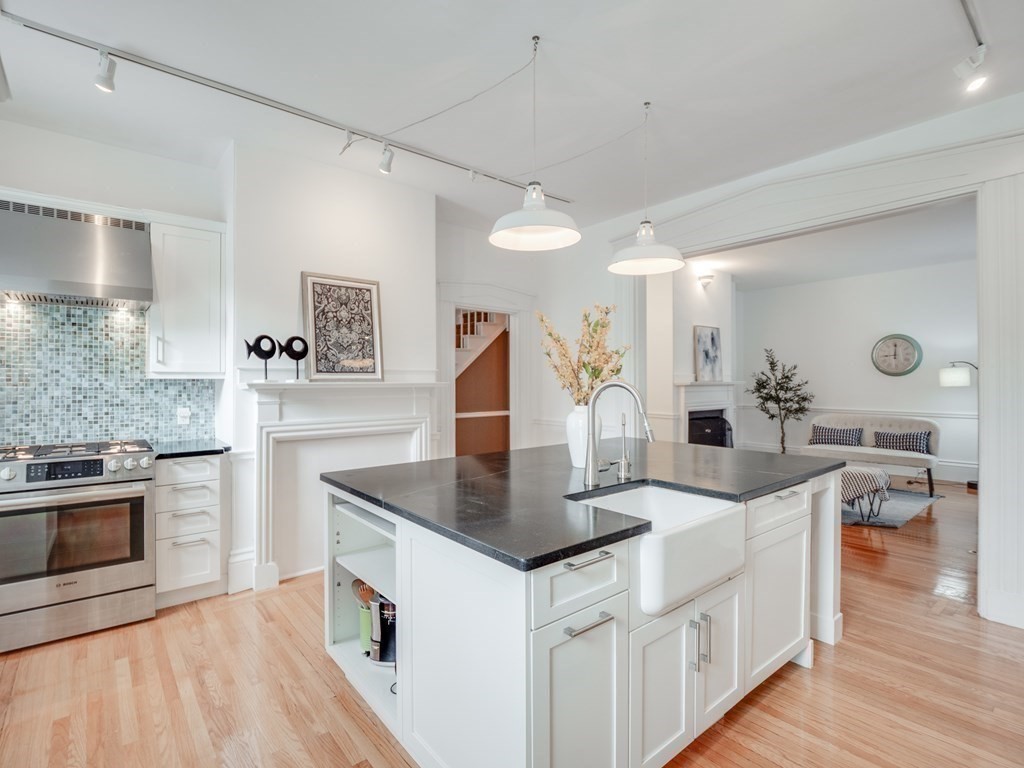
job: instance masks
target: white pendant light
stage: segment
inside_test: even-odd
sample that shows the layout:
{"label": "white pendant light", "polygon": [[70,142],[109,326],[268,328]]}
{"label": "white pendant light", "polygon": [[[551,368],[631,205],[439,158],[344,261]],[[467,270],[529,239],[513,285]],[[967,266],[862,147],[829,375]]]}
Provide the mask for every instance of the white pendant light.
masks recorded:
{"label": "white pendant light", "polygon": [[[527,188],[522,208],[507,214],[497,220],[488,239],[491,244],[504,249],[523,251],[548,251],[570,246],[580,241],[581,234],[572,218],[567,214],[547,208],[540,181],[530,181]],[[531,62],[533,74],[533,167],[536,171],[536,57],[540,37],[533,36],[533,58]]]}
{"label": "white pendant light", "polygon": [[671,246],[658,243],[655,239],[653,225],[647,215],[648,203],[648,163],[647,159],[648,135],[647,125],[649,113],[650,102],[645,102],[644,127],[644,218],[639,227],[634,244],[616,252],[613,261],[608,267],[608,271],[622,275],[649,275],[667,273],[684,267],[685,263],[679,251]]}

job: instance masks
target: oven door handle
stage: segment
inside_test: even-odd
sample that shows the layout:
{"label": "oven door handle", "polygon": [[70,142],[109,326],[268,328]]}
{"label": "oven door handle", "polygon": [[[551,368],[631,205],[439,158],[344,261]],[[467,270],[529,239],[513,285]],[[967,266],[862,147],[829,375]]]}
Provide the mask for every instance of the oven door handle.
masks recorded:
{"label": "oven door handle", "polygon": [[134,482],[130,484],[121,484],[111,487],[70,492],[58,491],[46,492],[42,495],[29,497],[19,496],[12,498],[0,497],[0,511],[7,510],[26,510],[44,507],[61,506],[111,500],[133,498],[144,496],[146,489],[146,483]]}

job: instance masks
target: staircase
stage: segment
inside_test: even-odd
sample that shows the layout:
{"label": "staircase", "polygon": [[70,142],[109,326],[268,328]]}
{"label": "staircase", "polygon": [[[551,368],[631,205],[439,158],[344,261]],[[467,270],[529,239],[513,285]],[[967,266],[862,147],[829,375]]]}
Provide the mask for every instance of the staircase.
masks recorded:
{"label": "staircase", "polygon": [[458,310],[456,316],[455,335],[456,357],[455,373],[457,379],[500,334],[508,329],[508,316],[500,313],[482,311]]}

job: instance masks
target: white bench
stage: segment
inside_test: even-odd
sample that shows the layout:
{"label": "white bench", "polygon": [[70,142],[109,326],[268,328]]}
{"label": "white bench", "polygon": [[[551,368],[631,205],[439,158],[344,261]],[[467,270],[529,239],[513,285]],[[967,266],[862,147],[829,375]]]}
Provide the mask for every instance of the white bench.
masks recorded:
{"label": "white bench", "polygon": [[[822,414],[812,419],[811,425],[848,429],[859,428],[863,430],[860,446],[828,445],[808,445],[800,449],[800,454],[826,457],[859,464],[863,463],[904,466],[926,470],[930,497],[934,495],[934,483],[932,471],[938,464],[939,428],[935,422],[921,418],[884,416],[862,416],[855,414]],[[875,447],[875,431],[896,433],[915,432],[930,432],[929,443],[929,453],[879,448]]]}

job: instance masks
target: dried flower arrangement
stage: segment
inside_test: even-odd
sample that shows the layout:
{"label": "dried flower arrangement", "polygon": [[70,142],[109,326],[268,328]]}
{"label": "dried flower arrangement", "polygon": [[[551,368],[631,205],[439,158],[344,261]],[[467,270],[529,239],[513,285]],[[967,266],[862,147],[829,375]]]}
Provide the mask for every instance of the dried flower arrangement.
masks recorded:
{"label": "dried flower arrangement", "polygon": [[575,341],[578,348],[576,354],[572,354],[564,337],[554,331],[548,318],[541,312],[536,313],[545,336],[541,341],[545,354],[562,388],[568,391],[576,405],[587,405],[594,390],[601,384],[618,376],[622,369],[622,359],[629,349],[628,345],[618,349],[608,349],[607,339],[611,326],[609,315],[617,307],[594,304],[594,317],[589,309],[584,309],[582,315],[581,336]]}

